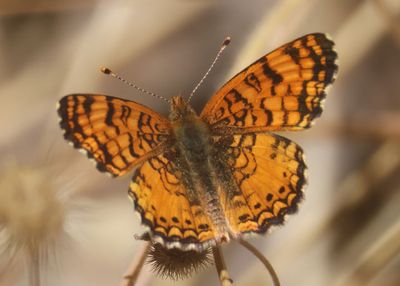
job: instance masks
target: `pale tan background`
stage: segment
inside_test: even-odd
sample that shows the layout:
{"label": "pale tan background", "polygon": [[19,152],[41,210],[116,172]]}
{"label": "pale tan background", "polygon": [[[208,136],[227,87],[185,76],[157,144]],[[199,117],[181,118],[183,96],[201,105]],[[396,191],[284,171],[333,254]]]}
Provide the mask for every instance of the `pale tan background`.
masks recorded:
{"label": "pale tan background", "polygon": [[[221,84],[260,56],[286,42],[309,32],[328,32],[336,42],[339,56],[339,75],[327,98],[323,115],[311,130],[286,135],[302,145],[306,152],[309,169],[309,185],[299,213],[291,217],[284,227],[276,229],[268,236],[250,239],[275,266],[283,285],[399,285],[400,277],[400,36],[400,2],[396,0],[329,0],[181,1],[106,1],[84,0],[55,1],[1,0],[0,5],[0,170],[0,285],[30,285],[28,272],[40,269],[42,285],[100,285],[119,285],[122,275],[143,244],[132,238],[143,231],[127,197],[129,178],[111,179],[97,171],[86,158],[68,146],[62,137],[55,111],[56,101],[66,94],[77,92],[93,92],[128,98],[147,105],[166,115],[168,106],[98,72],[98,66],[106,65],[141,86],[167,97],[179,94],[187,95],[207,69],[221,42],[228,35],[232,37],[231,45],[192,101],[198,111]],[[244,249],[234,243],[223,248],[234,285],[270,285],[270,278],[259,262]],[[189,279],[177,282],[155,278],[147,265],[143,270],[137,285],[217,285],[217,275],[213,266]],[[40,254],[40,265],[29,260],[29,251]],[[25,246],[33,237],[36,242],[30,247]]]}

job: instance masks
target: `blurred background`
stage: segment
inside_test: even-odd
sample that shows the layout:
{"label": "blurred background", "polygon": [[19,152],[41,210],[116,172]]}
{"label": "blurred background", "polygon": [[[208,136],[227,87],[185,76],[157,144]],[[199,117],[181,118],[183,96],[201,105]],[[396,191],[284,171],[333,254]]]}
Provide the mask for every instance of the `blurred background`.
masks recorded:
{"label": "blurred background", "polygon": [[[218,88],[232,76],[261,56],[286,42],[310,32],[325,32],[330,34],[336,43],[339,56],[339,71],[337,80],[328,94],[324,112],[313,128],[304,132],[283,134],[300,144],[306,152],[309,171],[309,183],[304,201],[297,214],[290,217],[286,224],[264,237],[257,237],[250,240],[271,262],[284,285],[400,285],[400,0],[340,0],[336,1],[298,0],[211,1],[193,0],[137,1],[55,0],[0,0],[0,285],[31,285],[40,280],[42,285],[118,285],[131,262],[140,253],[143,243],[134,239],[134,234],[141,234],[143,230],[127,196],[130,175],[120,179],[112,179],[98,172],[91,163],[63,140],[56,113],[56,102],[64,95],[70,93],[103,93],[138,101],[167,116],[169,108],[165,103],[140,93],[100,73],[98,67],[105,65],[142,87],[167,97],[179,94],[188,95],[207,69],[225,36],[232,36],[232,43],[194,98],[193,103],[198,111]],[[234,285],[272,285],[268,274],[257,259],[235,242],[222,248]],[[174,281],[157,278],[146,265],[136,285],[219,285],[216,270],[212,266],[186,280]]]}

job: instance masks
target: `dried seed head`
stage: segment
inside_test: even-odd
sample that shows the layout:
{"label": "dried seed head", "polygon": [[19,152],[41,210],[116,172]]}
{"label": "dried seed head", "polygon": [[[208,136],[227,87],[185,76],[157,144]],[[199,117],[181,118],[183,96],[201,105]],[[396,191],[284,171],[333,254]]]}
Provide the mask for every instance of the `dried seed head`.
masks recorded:
{"label": "dried seed head", "polygon": [[65,210],[63,205],[58,198],[51,179],[45,176],[46,173],[39,169],[17,167],[9,169],[0,177],[0,224],[15,243],[22,242],[29,239],[30,243],[51,240],[62,230]]}
{"label": "dried seed head", "polygon": [[197,272],[206,268],[212,261],[211,248],[205,250],[201,252],[193,251],[183,251],[179,249],[168,249],[157,243],[153,243],[148,253],[147,263],[151,264],[155,273],[160,276],[166,278],[170,278],[174,280],[186,278]]}
{"label": "dried seed head", "polygon": [[4,263],[0,269],[0,276],[4,275],[13,268],[26,265],[31,285],[40,285],[40,268],[51,257],[56,254],[56,247],[70,238],[69,233],[65,228],[66,219],[71,208],[71,204],[64,185],[60,185],[54,171],[54,165],[35,164],[31,166],[27,165],[19,165],[11,160],[5,164],[0,167],[0,259]]}

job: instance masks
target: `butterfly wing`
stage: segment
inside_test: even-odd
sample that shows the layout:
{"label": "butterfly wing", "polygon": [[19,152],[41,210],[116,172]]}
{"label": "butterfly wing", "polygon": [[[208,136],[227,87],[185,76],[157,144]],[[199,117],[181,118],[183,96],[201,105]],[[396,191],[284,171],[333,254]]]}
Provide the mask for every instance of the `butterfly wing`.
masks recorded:
{"label": "butterfly wing", "polygon": [[230,130],[241,133],[243,132],[281,130],[299,130],[310,127],[313,120],[321,114],[322,110],[321,103],[324,98],[327,86],[333,82],[337,71],[336,59],[337,55],[334,49],[334,43],[323,34],[309,34],[286,44],[263,57],[236,75],[219,90],[206,105],[201,114],[202,119],[210,124],[215,133]]}
{"label": "butterfly wing", "polygon": [[[225,186],[227,199],[224,200],[224,211],[234,236],[239,237],[243,234],[252,232],[259,233],[264,233],[273,225],[282,224],[286,215],[296,211],[298,203],[303,197],[302,190],[306,182],[305,175],[306,168],[303,158],[303,151],[298,145],[288,139],[274,134],[258,133],[254,134],[244,134],[221,137],[218,142],[220,150],[224,150],[221,154],[220,161],[226,164],[228,170],[232,170],[232,179],[220,182]],[[231,180],[235,183],[232,185],[225,185]]]}
{"label": "butterfly wing", "polygon": [[134,102],[104,95],[84,94],[72,94],[64,97],[59,101],[58,113],[61,119],[60,125],[64,132],[64,138],[73,143],[74,147],[85,150],[90,158],[94,158],[100,171],[106,171],[115,176],[121,176],[130,170],[133,166],[150,157],[162,152],[165,142],[169,135],[169,121],[150,109]]}
{"label": "butterfly wing", "polygon": [[182,167],[183,161],[179,162],[176,149],[172,147],[165,152],[144,162],[135,172],[130,187],[129,194],[134,202],[135,209],[139,214],[144,225],[148,228],[153,240],[163,244],[169,248],[175,248],[201,250],[215,243],[219,235],[214,224],[205,213],[192,189],[188,185],[187,178],[183,173],[185,169]]}

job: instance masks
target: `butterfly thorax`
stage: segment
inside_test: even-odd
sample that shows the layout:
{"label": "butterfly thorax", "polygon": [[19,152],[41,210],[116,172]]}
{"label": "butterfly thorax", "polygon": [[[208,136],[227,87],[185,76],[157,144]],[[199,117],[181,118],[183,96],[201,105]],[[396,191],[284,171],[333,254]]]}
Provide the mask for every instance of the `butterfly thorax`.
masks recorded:
{"label": "butterfly thorax", "polygon": [[189,156],[194,156],[198,154],[191,154],[194,152],[199,153],[203,153],[201,157],[205,159],[209,152],[210,140],[210,132],[205,122],[202,121],[188,103],[185,102],[181,97],[177,96],[172,98],[170,119],[172,124],[172,129],[177,142],[186,154],[187,151]]}
{"label": "butterfly thorax", "polygon": [[172,110],[170,116],[173,132],[175,139],[175,144],[181,164],[185,166],[183,170],[184,181],[189,192],[189,196],[191,203],[200,205],[218,228],[218,232],[222,235],[225,231],[226,225],[225,217],[219,199],[220,195],[218,193],[219,185],[216,174],[215,161],[215,150],[213,150],[212,138],[209,127],[181,97],[174,97],[172,100]]}
{"label": "butterfly thorax", "polygon": [[171,111],[169,117],[170,121],[173,122],[181,121],[182,120],[186,117],[191,117],[196,116],[196,113],[187,102],[185,102],[183,98],[180,96],[173,96],[171,100]]}

